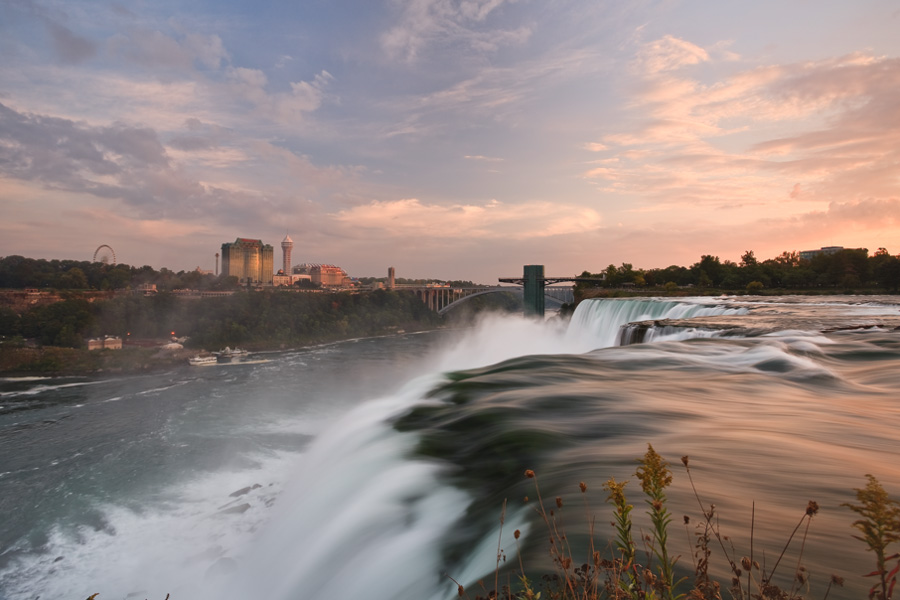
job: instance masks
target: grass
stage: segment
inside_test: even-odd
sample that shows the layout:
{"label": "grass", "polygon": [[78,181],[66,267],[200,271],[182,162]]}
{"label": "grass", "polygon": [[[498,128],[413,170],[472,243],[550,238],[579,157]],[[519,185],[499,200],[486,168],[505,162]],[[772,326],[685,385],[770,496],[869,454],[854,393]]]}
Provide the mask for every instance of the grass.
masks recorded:
{"label": "grass", "polygon": [[[613,514],[612,525],[616,533],[601,551],[596,549],[595,522],[587,500],[587,484],[579,483],[587,515],[589,536],[588,561],[578,565],[558,513],[564,506],[560,497],[548,505],[543,499],[535,471],[527,470],[524,475],[533,481],[537,501],[533,507],[546,528],[553,572],[539,578],[527,572],[519,553],[519,570],[500,588],[500,564],[505,555],[498,545],[497,566],[494,577],[494,590],[488,592],[481,581],[477,600],[718,600],[724,597],[736,600],[799,600],[810,597],[809,572],[803,562],[810,526],[819,509],[816,502],[810,500],[771,566],[755,554],[753,539],[755,516],[751,518],[749,555],[738,557],[730,538],[720,531],[715,505],[703,502],[694,483],[687,455],[681,459],[702,517],[693,527],[688,517],[684,517],[685,532],[688,538],[690,565],[679,565],[680,556],[674,555],[670,537],[674,521],[667,508],[666,490],[673,478],[669,465],[649,444],[634,475],[639,480],[650,524],[649,531],[635,538],[632,516],[634,506],[629,504],[626,492],[627,481],[608,480],[604,486]],[[891,600],[900,570],[900,553],[889,553],[894,544],[900,542],[900,503],[890,497],[874,476],[868,474],[866,487],[855,489],[857,502],[842,504],[860,517],[851,524],[861,535],[855,535],[875,557],[875,569],[861,576],[875,580],[867,595],[870,600]],[[710,574],[710,558],[719,553],[728,565],[731,581],[719,582]],[[832,574],[822,596],[823,600],[844,583],[841,577]],[[471,600],[468,591],[457,583],[459,597]],[[514,535],[518,549],[520,535],[517,530]]]}

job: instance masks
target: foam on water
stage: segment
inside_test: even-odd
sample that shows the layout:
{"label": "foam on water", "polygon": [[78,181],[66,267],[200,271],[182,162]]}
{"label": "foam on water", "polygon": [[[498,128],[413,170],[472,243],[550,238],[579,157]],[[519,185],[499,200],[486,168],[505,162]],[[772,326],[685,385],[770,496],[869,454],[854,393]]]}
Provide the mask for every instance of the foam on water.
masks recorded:
{"label": "foam on water", "polygon": [[[0,597],[9,599],[44,598],[62,598],[93,593],[109,598],[126,597],[130,594],[165,597],[166,592],[181,597],[191,597],[185,593],[206,581],[211,566],[233,549],[246,544],[257,527],[268,518],[268,507],[281,492],[281,485],[296,459],[296,455],[282,454],[255,457],[257,469],[223,471],[172,485],[155,497],[146,499],[140,511],[105,503],[94,507],[103,518],[92,525],[58,524],[52,528],[41,552],[25,554],[13,558],[9,567],[0,572]],[[259,487],[237,498],[230,498],[229,494],[258,482]],[[246,510],[228,512],[229,508],[246,504]]]}
{"label": "foam on water", "polygon": [[[96,505],[102,519],[95,526],[54,524],[41,552],[18,554],[0,573],[0,597],[9,600],[68,597],[101,592],[100,598],[115,598],[137,593],[146,598],[188,598],[259,597],[267,600],[365,598],[379,599],[440,598],[455,595],[456,585],[440,575],[447,568],[440,544],[465,515],[474,498],[447,482],[447,465],[414,457],[418,436],[394,430],[392,420],[414,405],[437,401],[426,397],[447,371],[476,368],[527,355],[579,354],[616,345],[622,326],[637,321],[746,313],[748,307],[718,300],[690,299],[685,301],[619,300],[581,303],[568,327],[558,321],[537,321],[508,316],[488,316],[474,329],[458,333],[448,346],[423,360],[422,375],[388,396],[360,404],[337,419],[317,418],[313,412],[295,421],[251,421],[243,433],[319,434],[302,454],[287,452],[248,453],[243,468],[227,469],[188,480],[174,481],[144,501]],[[603,352],[604,362],[633,361],[638,350],[643,360],[657,360],[676,369],[694,366],[725,372],[774,373],[786,378],[837,377],[814,359],[831,340],[820,334],[790,331],[744,343],[713,343],[713,331],[658,328],[649,332],[650,345]],[[528,537],[527,509],[511,510],[500,538],[500,526],[486,529],[461,564],[454,565],[453,577],[468,587],[494,573],[498,541],[510,561],[516,557],[512,532],[518,528]],[[280,357],[293,366],[315,365],[319,357],[339,351],[332,345]],[[175,382],[133,395],[164,395],[186,382]],[[236,498],[228,497],[233,491],[256,484],[261,485]]]}
{"label": "foam on water", "polygon": [[312,445],[271,515],[270,524],[243,554],[239,571],[220,586],[210,586],[201,597],[219,599],[226,590],[235,597],[255,596],[275,600],[291,598],[429,597],[439,579],[441,556],[437,543],[463,514],[470,500],[464,493],[439,482],[440,466],[426,461],[408,460],[417,439],[412,435],[399,435],[391,428],[388,418],[422,397],[435,381],[431,376],[414,382],[395,396],[361,405],[336,423]]}

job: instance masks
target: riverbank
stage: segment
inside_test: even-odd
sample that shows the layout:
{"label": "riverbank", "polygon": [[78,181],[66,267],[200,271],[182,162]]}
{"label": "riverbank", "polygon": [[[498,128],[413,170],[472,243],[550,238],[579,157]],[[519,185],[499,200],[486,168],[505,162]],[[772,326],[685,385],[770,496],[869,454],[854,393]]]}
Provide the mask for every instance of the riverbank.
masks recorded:
{"label": "riverbank", "polygon": [[[92,350],[46,346],[40,347],[0,344],[0,377],[49,376],[96,376],[160,372],[187,364],[188,359],[199,354],[207,354],[214,350],[193,348],[167,349],[162,346],[166,343],[162,341],[156,346],[126,346],[119,350]],[[285,352],[356,339],[364,339],[430,331],[445,328],[441,325],[433,327],[423,327],[406,330],[395,329],[380,335],[366,337],[337,335],[299,342],[295,346],[281,342],[270,344],[255,342],[245,347],[252,352]]]}
{"label": "riverbank", "polygon": [[197,353],[190,350],[163,351],[157,348],[124,348],[120,350],[93,350],[53,347],[18,347],[0,346],[0,376],[8,377],[31,376],[58,376],[142,373],[164,370],[180,364],[186,364],[187,358]]}

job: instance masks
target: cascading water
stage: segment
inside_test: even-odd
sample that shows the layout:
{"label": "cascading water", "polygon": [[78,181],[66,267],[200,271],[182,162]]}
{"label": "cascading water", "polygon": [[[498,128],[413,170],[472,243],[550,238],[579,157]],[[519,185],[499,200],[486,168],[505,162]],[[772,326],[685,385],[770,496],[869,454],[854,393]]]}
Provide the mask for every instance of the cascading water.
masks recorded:
{"label": "cascading water", "polygon": [[[900,418],[894,403],[900,387],[900,342],[885,330],[829,334],[799,331],[749,339],[702,339],[706,332],[652,331],[653,344],[615,345],[630,322],[719,315],[744,315],[748,307],[703,298],[681,301],[611,300],[582,302],[569,325],[495,316],[445,342],[439,351],[424,352],[426,336],[355,342],[275,357],[269,364],[174,373],[169,383],[139,379],[66,387],[69,381],[13,382],[0,389],[0,446],[35,458],[0,467],[0,502],[12,525],[0,527],[0,599],[9,600],[81,596],[163,598],[356,599],[395,600],[457,597],[455,580],[476,591],[481,578],[491,590],[499,545],[509,566],[520,547],[525,563],[539,569],[547,559],[533,505],[521,502],[535,491],[521,473],[535,468],[546,497],[560,496],[566,507],[583,505],[578,480],[588,481],[593,511],[604,511],[600,484],[611,476],[628,479],[649,441],[667,458],[690,454],[729,534],[743,532],[750,499],[757,500],[756,548],[781,548],[783,529],[795,525],[794,513],[780,507],[786,498],[803,503],[814,497],[823,506],[806,548],[822,571],[846,575],[868,571],[865,552],[815,555],[814,547],[846,547],[851,519],[839,507],[869,471],[887,483],[900,481],[900,460],[894,439]],[[673,514],[696,512],[696,503],[678,472],[669,498]],[[395,353],[404,364],[415,358],[415,376],[397,390],[384,360]],[[381,399],[352,402],[334,386],[376,376],[378,381],[356,382],[352,395]],[[582,535],[583,509],[567,517],[574,548]],[[64,440],[69,462],[45,454]],[[856,597],[860,588],[849,584],[829,597]],[[604,545],[606,515],[597,517],[599,545]],[[877,304],[864,309],[876,315],[887,309]]]}
{"label": "cascading water", "polygon": [[[706,300],[680,301],[664,301],[652,299],[614,299],[587,301],[580,303],[573,315],[569,328],[569,336],[583,340],[591,338],[598,348],[636,343],[623,328],[630,323],[644,321],[726,315],[742,315],[748,312],[748,308],[728,306],[720,304],[708,304]],[[689,337],[699,337],[696,330],[689,332],[669,328],[662,332],[657,331],[643,332],[640,341],[650,341],[658,337],[687,339]]]}

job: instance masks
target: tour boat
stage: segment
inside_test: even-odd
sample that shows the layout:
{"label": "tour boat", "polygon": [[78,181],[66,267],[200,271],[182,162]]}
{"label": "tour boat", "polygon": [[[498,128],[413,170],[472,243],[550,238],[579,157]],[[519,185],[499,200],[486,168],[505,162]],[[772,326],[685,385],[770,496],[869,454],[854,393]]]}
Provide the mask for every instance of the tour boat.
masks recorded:
{"label": "tour boat", "polygon": [[217,360],[216,356],[196,356],[188,359],[189,364],[192,366],[204,366],[213,365],[217,364]]}
{"label": "tour boat", "polygon": [[233,349],[227,346],[222,351],[214,353],[218,358],[218,362],[230,362],[236,359],[239,360],[249,355],[248,351],[244,349],[238,348]]}

